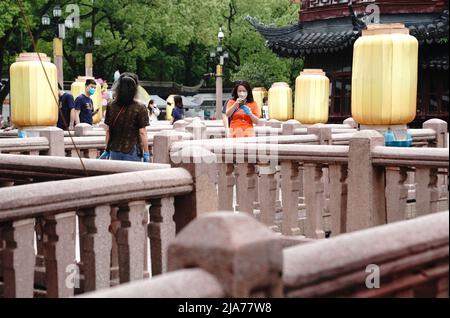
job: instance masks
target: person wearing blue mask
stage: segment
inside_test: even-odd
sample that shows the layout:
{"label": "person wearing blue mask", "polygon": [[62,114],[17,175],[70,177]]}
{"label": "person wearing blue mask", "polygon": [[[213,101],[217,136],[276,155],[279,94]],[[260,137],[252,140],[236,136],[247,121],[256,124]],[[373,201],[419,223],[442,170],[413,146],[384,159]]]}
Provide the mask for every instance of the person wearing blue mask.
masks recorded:
{"label": "person wearing blue mask", "polygon": [[93,122],[93,116],[95,116],[99,109],[95,111],[94,110],[93,100],[91,98],[96,92],[97,83],[92,79],[87,79],[85,83],[85,92],[76,98],[75,103],[75,109],[76,113],[75,120],[75,125],[79,123],[86,123],[92,126]]}

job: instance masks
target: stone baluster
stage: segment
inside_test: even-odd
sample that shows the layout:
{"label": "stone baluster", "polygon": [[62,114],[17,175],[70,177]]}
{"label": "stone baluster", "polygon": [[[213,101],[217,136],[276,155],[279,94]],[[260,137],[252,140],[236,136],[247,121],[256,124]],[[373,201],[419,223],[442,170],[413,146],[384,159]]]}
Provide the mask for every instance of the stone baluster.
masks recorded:
{"label": "stone baluster", "polygon": [[239,212],[246,212],[253,216],[254,201],[256,189],[256,183],[257,179],[255,171],[255,165],[246,163],[239,163],[236,165],[237,192],[237,202],[239,206]]}
{"label": "stone baluster", "polygon": [[135,202],[131,202],[124,206],[119,206],[118,217],[121,223],[117,233],[117,235],[119,266],[119,275],[120,283],[123,283],[143,279],[144,275],[145,238],[145,230],[143,224],[144,214],[148,213],[145,201],[137,201]]}
{"label": "stone baluster", "polygon": [[81,253],[83,262],[84,284],[84,292],[93,291],[98,289],[110,287],[110,270],[111,258],[112,238],[109,232],[109,227],[111,223],[110,206],[100,206],[83,211],[83,216],[81,219],[85,229],[85,233],[80,234],[80,245],[82,249]]}
{"label": "stone baluster", "polygon": [[84,151],[84,157],[90,159],[95,159],[99,156],[98,151],[98,149],[88,149]]}
{"label": "stone baluster", "polygon": [[330,188],[330,194],[329,209],[331,216],[331,227],[332,237],[346,232],[347,204],[347,191],[348,187],[347,185],[348,169],[347,165],[331,164],[329,166]]}
{"label": "stone baluster", "polygon": [[1,266],[3,270],[4,294],[5,298],[33,298],[33,278],[35,262],[35,256],[33,243],[34,237],[34,219],[28,219],[8,223],[3,229],[2,233],[5,244],[1,254],[2,260]]}
{"label": "stone baluster", "polygon": [[259,190],[260,220],[261,222],[273,230],[279,230],[275,223],[276,205],[276,197],[277,183],[275,179],[276,169],[274,166],[269,163],[264,164],[259,164]]}
{"label": "stone baluster", "polygon": [[386,186],[385,190],[386,202],[386,207],[387,223],[390,223],[405,220],[406,212],[406,205],[408,194],[408,189],[405,183],[408,179],[407,168],[386,167]]}
{"label": "stone baluster", "polygon": [[281,163],[281,174],[282,208],[283,212],[282,229],[282,233],[285,235],[300,235],[300,230],[298,226],[298,212],[300,184],[299,179],[299,167],[298,163],[290,160],[283,160]]}
{"label": "stone baluster", "polygon": [[185,268],[200,268],[215,276],[222,285],[227,297],[234,298],[265,297],[282,297],[283,293],[282,286],[282,270],[283,266],[282,241],[264,225],[259,223],[252,217],[244,213],[237,214],[226,212],[208,214],[196,219],[183,230],[169,247],[169,272]]}
{"label": "stone baluster", "polygon": [[372,159],[372,149],[378,146],[384,146],[384,137],[379,133],[375,131],[361,131],[354,134],[350,140],[348,166],[349,175],[348,178],[348,196],[347,219],[347,232],[357,231],[386,223],[385,192],[385,168],[373,166]]}
{"label": "stone baluster", "polygon": [[415,216],[421,216],[432,213],[438,211],[439,191],[438,182],[438,168],[428,168],[416,168],[416,199]]}
{"label": "stone baluster", "polygon": [[309,238],[315,238],[320,239],[325,238],[323,217],[324,199],[324,186],[322,182],[323,172],[323,168],[321,164],[305,163],[304,166],[304,182],[308,185],[305,189],[306,218],[304,235]]}
{"label": "stone baluster", "polygon": [[118,212],[118,207],[111,207],[111,225],[109,229],[111,236],[112,241],[111,256],[111,263],[110,270],[111,274],[110,275],[111,285],[114,286],[119,284],[119,267],[118,250],[117,237],[117,233],[120,227],[120,221],[117,216]]}
{"label": "stone baluster", "polygon": [[37,217],[35,223],[36,245],[36,249],[37,251],[36,256],[36,260],[34,278],[34,284],[42,289],[46,289],[46,280],[45,257],[44,258],[45,251],[44,240],[46,240],[46,236],[44,232],[45,221],[44,217]]}
{"label": "stone baluster", "polygon": [[233,201],[234,189],[235,181],[233,171],[234,173],[234,164],[230,163],[219,163],[218,166],[218,174],[219,172],[218,181],[218,190],[219,210],[224,211],[234,211],[233,205]]}
{"label": "stone baluster", "polygon": [[167,253],[169,244],[175,239],[176,231],[176,225],[173,219],[175,213],[174,204],[174,200],[173,196],[168,198],[156,199],[150,201],[150,223],[148,227],[149,239],[150,237],[151,252],[152,276],[158,275],[167,272]]}
{"label": "stone baluster", "polygon": [[79,280],[78,271],[75,258],[75,232],[76,212],[68,212],[55,215],[46,216],[44,230],[46,237],[44,244],[44,250],[46,274],[47,297],[52,298],[70,297],[74,295],[74,288],[78,286]]}

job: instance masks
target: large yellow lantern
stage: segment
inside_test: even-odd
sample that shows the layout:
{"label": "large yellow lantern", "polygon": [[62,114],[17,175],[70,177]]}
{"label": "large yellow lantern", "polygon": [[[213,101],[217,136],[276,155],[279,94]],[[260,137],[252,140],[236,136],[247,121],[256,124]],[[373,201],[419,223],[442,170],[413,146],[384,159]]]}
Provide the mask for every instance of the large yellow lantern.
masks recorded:
{"label": "large yellow lantern", "polygon": [[55,126],[58,119],[58,101],[57,70],[56,66],[50,62],[50,58],[44,54],[40,53],[40,60],[37,53],[23,53],[16,58],[16,62],[11,66],[10,71],[11,86],[10,90],[11,110],[11,120],[14,125],[18,127],[45,126]]}
{"label": "large yellow lantern", "polygon": [[166,113],[166,120],[171,121],[173,119],[172,114],[172,112],[174,108],[174,99],[175,95],[171,95],[167,98]]}
{"label": "large yellow lantern", "polygon": [[[94,111],[98,109],[100,110],[93,117],[93,124],[97,124],[101,122],[102,118],[102,89],[101,85],[97,82],[96,89],[96,93],[91,97],[92,101],[93,99]],[[85,93],[85,83],[87,79],[91,79],[96,80],[92,77],[84,76],[79,76],[76,81],[72,83],[71,88],[71,92],[75,100],[80,95]]]}
{"label": "large yellow lantern", "polygon": [[354,46],[352,88],[352,117],[359,123],[365,125],[405,125],[413,121],[416,115],[416,105],[418,70],[418,49],[419,45],[417,39],[409,34],[409,29],[402,24],[386,24],[384,25],[370,25],[356,42]]}
{"label": "large yellow lantern", "polygon": [[268,106],[269,104],[269,119],[275,119],[281,121],[285,121],[293,119],[293,105],[292,90],[287,83],[282,82],[278,82],[273,84],[269,91]]}
{"label": "large yellow lantern", "polygon": [[321,69],[306,69],[296,78],[295,101],[295,119],[304,124],[314,124],[321,123],[325,124],[328,120],[329,108],[330,82],[328,78]]}
{"label": "large yellow lantern", "polygon": [[254,99],[258,106],[261,110],[262,112],[263,105],[263,101],[264,97],[268,97],[268,93],[266,89],[263,87],[255,87],[252,91]]}

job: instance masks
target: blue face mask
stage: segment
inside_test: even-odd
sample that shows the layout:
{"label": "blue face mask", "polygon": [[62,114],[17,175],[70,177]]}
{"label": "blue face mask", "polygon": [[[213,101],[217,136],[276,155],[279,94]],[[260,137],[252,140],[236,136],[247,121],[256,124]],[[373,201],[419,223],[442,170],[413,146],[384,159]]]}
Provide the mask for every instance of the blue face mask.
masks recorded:
{"label": "blue face mask", "polygon": [[89,94],[92,95],[94,95],[96,91],[96,89],[94,88],[90,88],[89,90]]}

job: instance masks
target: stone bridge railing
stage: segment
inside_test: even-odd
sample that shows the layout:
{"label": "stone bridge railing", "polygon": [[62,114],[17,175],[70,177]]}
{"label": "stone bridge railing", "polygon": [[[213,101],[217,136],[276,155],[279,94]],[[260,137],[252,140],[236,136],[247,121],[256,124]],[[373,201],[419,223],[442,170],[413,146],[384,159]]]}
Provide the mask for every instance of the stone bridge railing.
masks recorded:
{"label": "stone bridge railing", "polygon": [[169,273],[153,278],[83,295],[88,298],[195,298],[283,297],[291,298],[308,297],[431,297],[448,298],[449,260],[449,211],[342,235],[328,240],[321,240],[283,249],[276,235],[247,215],[222,212],[200,217],[183,230],[169,247],[168,259]]}
{"label": "stone bridge railing", "polygon": [[[92,177],[82,177],[85,172],[77,158],[40,157],[11,155],[0,155],[1,178],[4,186],[8,182],[37,183],[0,188],[0,281],[4,297],[32,297],[34,285],[44,289],[47,297],[66,297],[77,293],[104,288],[149,276],[147,244],[149,238],[151,249],[151,271],[154,276],[167,270],[166,256],[168,243],[174,238],[175,234],[199,214],[217,210],[216,199],[211,198],[212,202],[201,202],[204,195],[202,187],[195,184],[196,177],[204,174],[203,167],[195,164],[187,165],[183,168],[170,168],[166,165],[118,162],[83,159],[86,170]],[[80,262],[76,261],[76,246],[79,246]],[[53,175],[55,179],[74,179],[47,182]],[[72,284],[79,281],[82,285]]]}
{"label": "stone bridge railing", "polygon": [[[17,131],[0,132],[0,153],[44,155],[92,158],[98,157],[105,147],[104,140],[105,130],[100,127],[95,127],[85,124],[79,124],[70,137],[68,132],[61,133],[54,128],[35,129],[27,131],[29,138],[17,139]],[[203,121],[193,118],[188,118],[173,125],[163,122],[147,127],[149,138],[148,142],[150,150],[153,154],[154,136],[163,132],[176,132],[182,135],[184,140],[212,139],[219,142],[227,135],[222,121]],[[273,120],[267,121],[261,120],[260,126],[255,127],[256,137],[252,141],[262,142],[265,138],[270,137],[280,143],[298,143],[296,137],[312,135],[318,129],[318,125],[304,126],[294,120],[283,122]],[[440,143],[439,147],[446,147],[446,139],[447,127],[446,123],[438,120],[430,120],[424,124],[424,129],[411,129],[414,147],[433,147]],[[357,124],[350,118],[341,125],[334,124],[328,125],[319,125],[321,133],[318,144],[348,145],[350,139],[357,130]],[[303,144],[304,140],[298,141]],[[284,141],[281,137],[285,137]]]}
{"label": "stone bridge railing", "polygon": [[[327,128],[317,128],[316,135],[258,137],[239,140],[208,140],[182,141],[174,134],[162,134],[155,137],[158,145],[155,161],[176,166],[183,162],[191,162],[190,155],[201,149],[216,156],[215,161],[208,164],[217,168],[217,174],[211,182],[216,183],[219,200],[219,209],[246,212],[256,217],[269,227],[286,235],[303,235],[309,238],[322,238],[328,233],[334,235],[410,218],[448,209],[448,148],[400,148],[384,147],[384,137],[373,131],[363,131],[352,135],[349,146],[334,146],[331,141],[334,137]],[[295,140],[295,144],[282,144],[285,139]],[[306,144],[300,145],[301,140]]]}

